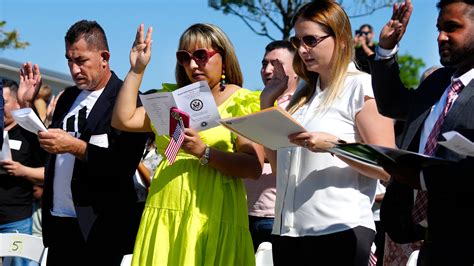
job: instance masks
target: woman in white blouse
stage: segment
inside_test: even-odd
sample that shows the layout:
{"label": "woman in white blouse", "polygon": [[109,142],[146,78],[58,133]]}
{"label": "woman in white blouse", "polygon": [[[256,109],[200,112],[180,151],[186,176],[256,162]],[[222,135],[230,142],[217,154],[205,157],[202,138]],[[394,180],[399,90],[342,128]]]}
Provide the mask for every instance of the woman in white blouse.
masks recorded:
{"label": "woman in white blouse", "polygon": [[[389,176],[385,171],[353,162],[346,159],[333,156],[325,150],[341,140],[349,142],[361,142],[394,147],[393,121],[378,114],[373,95],[370,76],[357,70],[352,62],[353,57],[352,32],[348,16],[338,4],[330,0],[320,0],[306,4],[294,16],[293,21],[296,35],[290,39],[298,51],[293,63],[296,72],[307,84],[294,94],[287,109],[308,131],[288,136],[290,141],[299,146],[276,151],[266,150],[269,160],[277,168],[277,195],[275,213],[273,253],[275,265],[368,265],[370,250],[375,234],[375,227],[371,209],[375,195],[377,179],[388,180]],[[279,62],[273,62],[277,72],[261,94],[261,109],[271,107],[285,88],[281,84],[286,82],[287,78]]]}

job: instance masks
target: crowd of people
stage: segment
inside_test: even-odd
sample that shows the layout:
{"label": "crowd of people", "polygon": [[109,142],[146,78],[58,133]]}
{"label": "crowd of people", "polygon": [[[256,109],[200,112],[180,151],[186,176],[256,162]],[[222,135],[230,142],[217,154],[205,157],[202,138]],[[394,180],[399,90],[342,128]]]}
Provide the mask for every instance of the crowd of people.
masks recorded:
{"label": "crowd of people", "polygon": [[[441,67],[429,69],[417,89],[406,89],[400,78],[397,57],[399,44],[407,28],[414,7],[410,0],[394,4],[391,18],[382,28],[377,43],[373,27],[366,23],[353,33],[348,15],[335,0],[320,0],[301,5],[291,21],[295,34],[288,40],[271,41],[262,51],[261,74],[264,90],[256,91],[243,88],[243,76],[232,42],[218,26],[206,23],[194,23],[182,33],[177,49],[173,90],[200,81],[207,82],[221,118],[238,117],[279,105],[306,129],[287,136],[294,146],[272,150],[218,126],[202,131],[185,127],[183,143],[173,163],[162,157],[172,136],[158,134],[139,98],[141,80],[152,57],[153,28],[138,25],[130,53],[130,69],[123,81],[111,70],[109,47],[104,29],[95,21],[81,20],[71,26],[65,36],[66,58],[74,85],[52,97],[50,87],[42,84],[39,66],[28,62],[23,65],[17,82],[5,79],[0,82],[1,98],[2,154],[9,147],[12,157],[2,159],[0,170],[0,232],[40,233],[47,251],[47,265],[119,265],[124,255],[133,254],[131,265],[255,265],[255,253],[262,242],[271,242],[274,265],[375,265],[374,254],[378,265],[405,265],[412,251],[419,250],[417,265],[473,265],[473,233],[467,217],[471,212],[473,157],[463,155],[438,144],[444,132],[455,131],[474,141],[474,120],[470,114],[474,103],[474,3],[469,0],[438,0],[438,40]],[[446,159],[441,163],[425,164],[407,161],[374,167],[327,151],[338,143],[357,142],[401,149]],[[24,107],[32,107],[48,128],[46,132],[31,133],[18,125],[12,117],[11,112]],[[25,259],[17,258],[13,265],[35,265]]]}

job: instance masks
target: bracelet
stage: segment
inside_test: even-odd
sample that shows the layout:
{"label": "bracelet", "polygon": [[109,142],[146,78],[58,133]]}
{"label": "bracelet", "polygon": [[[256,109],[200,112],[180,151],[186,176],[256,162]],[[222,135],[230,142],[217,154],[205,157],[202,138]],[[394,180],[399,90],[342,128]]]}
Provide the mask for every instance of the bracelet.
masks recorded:
{"label": "bracelet", "polygon": [[200,159],[199,157],[199,161],[201,165],[207,165],[209,163],[210,153],[210,148],[207,144],[204,152],[204,153]]}

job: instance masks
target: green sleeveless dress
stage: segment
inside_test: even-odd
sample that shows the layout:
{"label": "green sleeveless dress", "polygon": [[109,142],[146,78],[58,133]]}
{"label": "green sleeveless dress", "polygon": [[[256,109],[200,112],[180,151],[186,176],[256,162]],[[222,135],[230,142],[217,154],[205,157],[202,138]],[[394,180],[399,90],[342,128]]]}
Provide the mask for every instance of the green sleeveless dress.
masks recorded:
{"label": "green sleeveless dress", "polygon": [[[173,165],[169,165],[165,158],[158,166],[153,178],[137,236],[134,251],[132,265],[238,265],[247,266],[255,265],[255,256],[252,242],[248,227],[248,214],[245,189],[241,179],[225,175],[209,166],[200,165],[198,158],[187,154],[180,150]],[[217,108],[222,118],[233,117],[249,114],[259,109],[259,100],[257,92],[252,92],[246,89],[239,89]],[[203,142],[215,149],[233,152],[236,136],[222,126],[218,126],[199,133]],[[169,136],[157,136],[155,140],[158,152],[163,153],[169,141]]]}

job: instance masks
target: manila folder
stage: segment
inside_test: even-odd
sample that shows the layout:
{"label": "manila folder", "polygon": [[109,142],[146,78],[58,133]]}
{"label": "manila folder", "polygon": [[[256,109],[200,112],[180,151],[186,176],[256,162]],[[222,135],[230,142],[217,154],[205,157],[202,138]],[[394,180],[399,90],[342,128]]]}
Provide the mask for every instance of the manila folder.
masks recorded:
{"label": "manila folder", "polygon": [[275,150],[279,148],[291,147],[296,145],[289,142],[288,135],[295,133],[306,131],[304,127],[300,124],[285,111],[281,107],[275,106],[255,113],[243,116],[223,119],[219,121],[222,125],[235,133],[249,139],[254,142],[261,144],[271,149]]}

